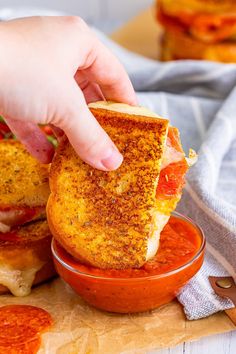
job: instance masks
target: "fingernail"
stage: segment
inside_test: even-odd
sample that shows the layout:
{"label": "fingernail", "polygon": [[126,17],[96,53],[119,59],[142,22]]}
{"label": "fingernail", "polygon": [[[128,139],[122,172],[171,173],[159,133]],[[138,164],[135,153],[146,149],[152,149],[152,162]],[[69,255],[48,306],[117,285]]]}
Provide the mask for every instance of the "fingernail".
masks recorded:
{"label": "fingernail", "polygon": [[118,150],[114,147],[111,147],[107,153],[107,157],[101,160],[102,165],[108,170],[114,170],[118,168],[121,164],[123,160],[123,157]]}

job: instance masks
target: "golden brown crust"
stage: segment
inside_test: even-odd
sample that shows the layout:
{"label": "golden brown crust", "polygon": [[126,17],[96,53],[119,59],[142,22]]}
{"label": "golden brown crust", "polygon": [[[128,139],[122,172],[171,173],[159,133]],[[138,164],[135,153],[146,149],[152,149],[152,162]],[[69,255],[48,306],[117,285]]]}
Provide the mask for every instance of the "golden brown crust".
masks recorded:
{"label": "golden brown crust", "polygon": [[174,16],[182,12],[192,13],[190,12],[199,13],[204,13],[221,14],[224,12],[231,14],[234,12],[236,13],[236,5],[235,0],[206,0],[208,1],[202,0],[177,0],[179,1],[171,0],[158,0],[158,5],[162,7],[163,11],[167,14]]}
{"label": "golden brown crust", "polygon": [[31,207],[46,206],[47,201],[50,191],[49,192],[48,175],[48,165],[41,164],[28,153],[24,147],[19,141],[11,140],[0,140],[0,168],[1,172],[0,177],[0,204],[1,208],[14,206]]}
{"label": "golden brown crust", "polygon": [[124,156],[124,162],[118,170],[111,172],[98,171],[89,166],[80,159],[66,139],[61,143],[54,158],[51,168],[50,177],[51,194],[47,206],[47,211],[49,226],[54,236],[70,254],[84,262],[103,268],[115,268],[140,267],[146,260],[148,238],[153,230],[156,203],[155,194],[168,127],[168,121],[163,119],[131,115],[103,109],[90,109],[97,120],[110,136]]}
{"label": "golden brown crust", "polygon": [[202,59],[206,60],[219,61],[227,63],[232,63],[236,62],[236,42],[232,41],[225,41],[221,43],[214,44],[210,44],[199,41],[195,39],[189,35],[183,32],[166,31],[164,37],[162,45],[162,60],[166,61],[170,60],[189,59]]}

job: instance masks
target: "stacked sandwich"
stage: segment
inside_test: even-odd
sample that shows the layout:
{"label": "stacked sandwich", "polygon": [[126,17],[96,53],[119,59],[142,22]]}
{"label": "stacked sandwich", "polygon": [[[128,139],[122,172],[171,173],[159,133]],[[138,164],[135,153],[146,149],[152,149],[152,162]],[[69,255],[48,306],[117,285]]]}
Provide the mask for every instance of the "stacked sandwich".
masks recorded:
{"label": "stacked sandwich", "polygon": [[159,22],[164,26],[164,35],[162,43],[162,60],[189,59],[201,59],[225,62],[236,62],[236,2],[233,0],[180,0],[176,1],[172,0],[157,0],[157,15]]}
{"label": "stacked sandwich", "polygon": [[50,249],[51,235],[47,224],[45,211],[47,200],[49,195],[48,174],[48,166],[41,164],[37,161],[28,153],[20,142],[11,139],[9,140],[0,140],[0,167],[1,171],[0,178],[0,295],[8,291],[17,296],[24,296],[30,293],[32,285],[40,283],[50,278],[55,275]]}

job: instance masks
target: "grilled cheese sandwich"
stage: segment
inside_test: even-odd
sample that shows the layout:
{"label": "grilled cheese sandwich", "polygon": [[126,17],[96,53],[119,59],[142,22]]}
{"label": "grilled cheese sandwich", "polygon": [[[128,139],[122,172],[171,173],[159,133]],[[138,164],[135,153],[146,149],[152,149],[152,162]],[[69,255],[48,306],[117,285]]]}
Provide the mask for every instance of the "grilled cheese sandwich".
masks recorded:
{"label": "grilled cheese sandwich", "polygon": [[89,105],[91,111],[100,124],[110,136],[125,158],[119,170],[108,172],[98,171],[91,167],[81,160],[67,140],[61,142],[52,163],[50,173],[50,181],[51,193],[47,206],[47,213],[49,225],[53,235],[66,250],[76,258],[85,263],[101,268],[112,268],[116,269],[141,267],[145,262],[156,254],[158,248],[160,233],[167,222],[171,212],[176,206],[181,194],[181,189],[170,197],[161,195],[157,198],[158,181],[161,174],[168,167],[183,161],[187,164],[181,145],[175,146],[167,144],[169,132],[169,121],[143,108],[108,102],[98,102]]}

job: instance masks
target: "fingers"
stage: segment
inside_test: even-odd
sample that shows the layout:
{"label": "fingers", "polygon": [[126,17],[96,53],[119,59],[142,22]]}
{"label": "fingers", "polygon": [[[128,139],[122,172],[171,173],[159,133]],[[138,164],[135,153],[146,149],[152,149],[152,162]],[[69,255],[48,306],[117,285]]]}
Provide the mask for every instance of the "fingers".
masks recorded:
{"label": "fingers", "polygon": [[[97,83],[100,87],[103,94],[107,100],[111,100],[125,103],[133,105],[137,105],[137,99],[133,87],[129,78],[125,70],[118,60],[102,43],[95,39],[95,46],[93,42],[92,54],[88,58],[94,57],[89,66],[83,70],[84,73],[89,81]],[[85,62],[85,67],[87,66]]]}
{"label": "fingers", "polygon": [[114,170],[118,168],[122,162],[123,158],[119,151],[106,133],[99,124],[88,108],[83,95],[81,91],[75,82],[73,81],[71,90],[68,94],[68,103],[67,105],[68,109],[64,121],[58,120],[58,124],[53,123],[60,126],[64,131],[75,150],[83,160],[95,168],[105,171]]}
{"label": "fingers", "polygon": [[7,118],[6,122],[11,130],[16,136],[25,146],[28,151],[37,159],[42,163],[46,164],[51,162],[54,153],[54,149],[51,143],[47,139],[45,135],[38,126],[30,122],[23,122]]}
{"label": "fingers", "polygon": [[83,93],[86,101],[87,103],[94,102],[101,100],[104,100],[104,97],[100,88],[98,84],[88,81],[83,72],[77,71],[75,78],[76,81]]}
{"label": "fingers", "polygon": [[52,124],[49,124],[49,125],[52,130],[54,134],[58,141],[59,140],[62,138],[63,138],[64,134],[63,130],[59,128]]}
{"label": "fingers", "polygon": [[[97,84],[88,82],[87,86],[82,89],[85,99],[87,103],[87,104],[91,102],[101,101],[105,100],[105,99],[100,88]],[[81,86],[80,87],[81,89]]]}

